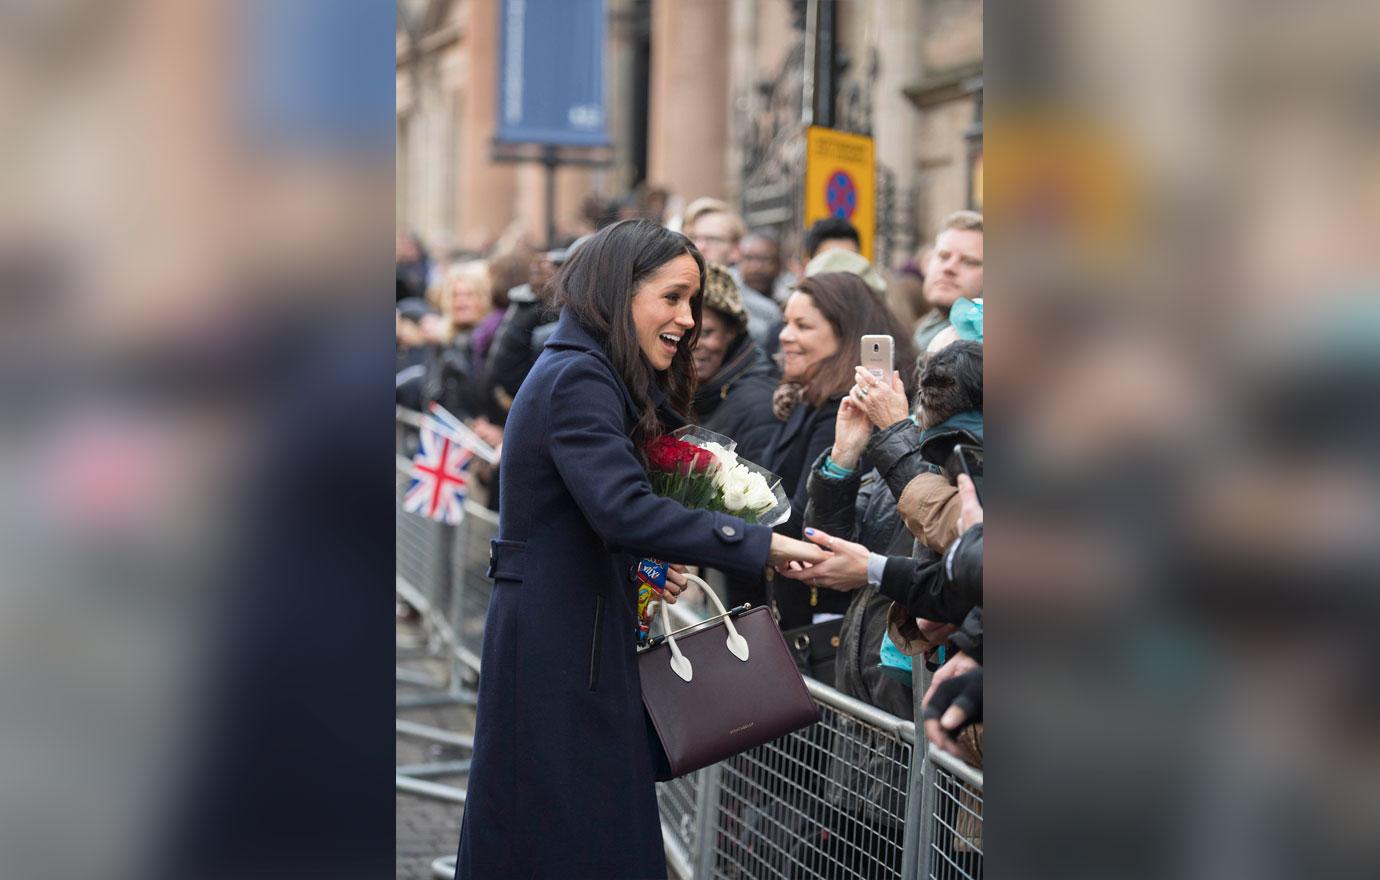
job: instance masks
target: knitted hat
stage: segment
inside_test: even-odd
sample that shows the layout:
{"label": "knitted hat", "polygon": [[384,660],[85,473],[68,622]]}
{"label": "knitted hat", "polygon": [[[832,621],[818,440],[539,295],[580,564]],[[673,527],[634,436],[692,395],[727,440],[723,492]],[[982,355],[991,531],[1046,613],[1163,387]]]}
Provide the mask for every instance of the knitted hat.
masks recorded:
{"label": "knitted hat", "polygon": [[711,308],[725,316],[740,334],[746,329],[748,324],[748,316],[739,287],[726,268],[716,263],[706,263],[706,273],[704,289],[704,307]]}
{"label": "knitted hat", "polygon": [[867,259],[859,254],[843,249],[830,249],[813,257],[807,265],[804,273],[806,277],[829,272],[846,272],[858,275],[879,298],[885,301],[886,284],[882,277]]}

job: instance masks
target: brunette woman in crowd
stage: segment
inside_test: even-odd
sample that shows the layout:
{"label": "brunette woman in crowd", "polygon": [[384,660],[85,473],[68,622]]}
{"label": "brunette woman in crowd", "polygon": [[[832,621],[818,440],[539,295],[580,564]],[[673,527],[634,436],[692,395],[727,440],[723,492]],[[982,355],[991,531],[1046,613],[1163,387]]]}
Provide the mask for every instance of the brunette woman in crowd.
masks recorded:
{"label": "brunette woman in crowd", "polygon": [[[807,480],[811,466],[825,449],[832,446],[839,404],[856,382],[855,370],[861,362],[861,335],[890,334],[894,341],[894,362],[903,366],[916,363],[908,332],[858,275],[840,272],[819,274],[802,280],[786,303],[785,324],[780,334],[783,375],[773,399],[773,411],[780,424],[760,463],[780,476],[792,500],[792,517],[777,530],[792,537],[801,537],[803,515],[808,501]],[[810,624],[815,613],[844,613],[850,598],[834,591],[776,578],[774,592],[783,630]],[[908,393],[914,386],[908,369],[902,381]]]}

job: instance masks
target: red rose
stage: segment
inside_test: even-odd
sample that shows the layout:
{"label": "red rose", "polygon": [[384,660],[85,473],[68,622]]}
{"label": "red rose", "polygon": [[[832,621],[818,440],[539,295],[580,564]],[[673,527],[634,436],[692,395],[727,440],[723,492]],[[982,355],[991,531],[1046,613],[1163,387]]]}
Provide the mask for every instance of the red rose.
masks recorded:
{"label": "red rose", "polygon": [[693,462],[693,467],[696,472],[701,473],[707,473],[715,462],[715,459],[712,452],[707,449],[696,447]]}
{"label": "red rose", "polygon": [[678,455],[676,447],[677,441],[667,435],[662,435],[649,442],[644,449],[650,470],[673,472],[677,469]]}

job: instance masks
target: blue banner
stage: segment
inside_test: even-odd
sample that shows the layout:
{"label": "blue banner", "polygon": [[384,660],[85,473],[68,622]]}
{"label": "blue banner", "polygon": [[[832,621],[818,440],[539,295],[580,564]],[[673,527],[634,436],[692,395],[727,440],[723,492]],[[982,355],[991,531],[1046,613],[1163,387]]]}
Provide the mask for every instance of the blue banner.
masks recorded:
{"label": "blue banner", "polygon": [[497,142],[581,146],[608,146],[604,88],[604,56],[607,28],[606,0],[503,0],[500,22],[500,57]]}

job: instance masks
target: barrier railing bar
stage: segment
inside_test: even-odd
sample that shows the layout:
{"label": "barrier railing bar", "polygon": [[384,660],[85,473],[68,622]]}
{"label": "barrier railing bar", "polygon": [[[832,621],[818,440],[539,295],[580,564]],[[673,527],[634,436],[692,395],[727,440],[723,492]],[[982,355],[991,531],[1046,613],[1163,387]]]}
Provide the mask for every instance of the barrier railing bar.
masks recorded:
{"label": "barrier railing bar", "polygon": [[431,602],[425,595],[400,574],[395,574],[395,590],[402,599],[413,608],[423,617],[427,617],[431,612]]}
{"label": "barrier railing bar", "polygon": [[438,680],[428,674],[414,670],[399,667],[395,669],[395,681],[403,684],[429,688],[447,688],[447,682]]}
{"label": "barrier railing bar", "polygon": [[463,760],[406,765],[395,767],[395,774],[418,778],[423,778],[429,776],[439,776],[463,774],[468,772],[472,762],[468,759]]}
{"label": "barrier railing bar", "polygon": [[[928,821],[929,812],[932,808],[934,795],[927,771],[926,749],[916,746],[912,750],[908,787],[906,815],[904,819],[902,876],[906,878],[918,878],[923,867],[928,878],[929,872],[923,854],[927,853],[932,834]],[[923,663],[914,663],[912,671],[913,718],[920,718],[925,686],[925,668]]]}
{"label": "barrier railing bar", "polygon": [[480,673],[480,658],[471,651],[466,648],[457,645],[455,649],[456,658],[464,665],[476,674]]}
{"label": "barrier railing bar", "polygon": [[662,818],[661,825],[664,849],[668,868],[671,873],[682,880],[695,880],[696,875],[690,862],[689,857],[674,830]]}
{"label": "barrier railing bar", "polygon": [[716,820],[721,799],[722,763],[716,763],[699,771],[699,783],[694,808],[697,819],[696,836],[697,851],[694,862],[695,877],[708,877],[713,866]]}
{"label": "barrier railing bar", "polygon": [[437,693],[400,695],[395,700],[395,708],[400,710],[405,709],[414,709],[461,705],[470,706],[477,705],[477,696],[473,693],[461,690]]}
{"label": "barrier railing bar", "polygon": [[466,799],[466,793],[465,789],[408,777],[403,775],[396,775],[395,780],[395,787],[399,791],[463,805]]}
{"label": "barrier railing bar", "polygon": [[435,727],[401,719],[395,719],[395,732],[399,735],[428,740],[446,745],[469,749],[473,749],[474,741],[472,736],[456,733]]}
{"label": "barrier railing bar", "polygon": [[974,768],[965,762],[941,750],[929,743],[927,755],[932,762],[962,779],[969,784],[981,790],[983,786],[983,772]]}
{"label": "barrier railing bar", "polygon": [[411,426],[420,428],[423,423],[423,414],[405,407],[396,406],[396,420],[402,422]]}

